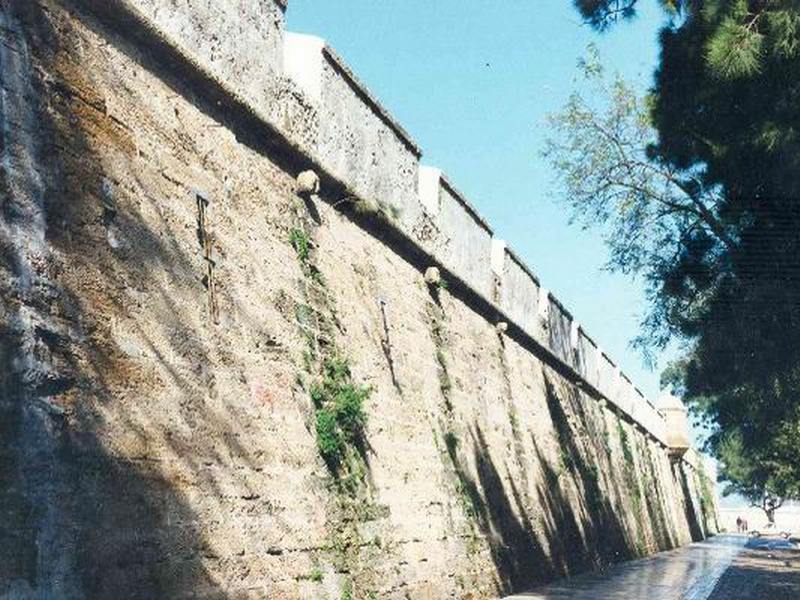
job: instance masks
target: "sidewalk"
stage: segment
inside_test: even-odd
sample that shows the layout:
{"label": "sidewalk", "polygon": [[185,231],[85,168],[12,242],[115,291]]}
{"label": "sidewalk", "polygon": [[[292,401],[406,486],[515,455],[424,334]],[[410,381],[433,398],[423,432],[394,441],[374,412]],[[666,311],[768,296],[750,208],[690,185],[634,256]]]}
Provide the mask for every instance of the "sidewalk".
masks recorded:
{"label": "sidewalk", "polygon": [[[651,557],[619,564],[603,572],[581,575],[546,586],[533,591],[508,597],[503,600],[604,600],[608,599],[633,600],[639,599],[656,600],[708,600],[723,575],[748,542],[747,536],[719,535],[711,539],[674,550],[660,553]],[[739,597],[740,596],[718,596],[718,599]]]}
{"label": "sidewalk", "polygon": [[736,556],[731,567],[725,572],[709,600],[726,600],[734,598],[738,600],[800,600],[800,550],[794,545],[785,541],[772,539],[759,539],[750,541],[744,551]]}

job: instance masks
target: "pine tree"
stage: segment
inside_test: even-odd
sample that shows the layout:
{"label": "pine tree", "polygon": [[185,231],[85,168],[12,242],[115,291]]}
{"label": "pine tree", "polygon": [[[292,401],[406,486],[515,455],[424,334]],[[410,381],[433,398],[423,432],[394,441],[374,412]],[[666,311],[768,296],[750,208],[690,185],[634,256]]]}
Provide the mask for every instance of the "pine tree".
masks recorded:
{"label": "pine tree", "polygon": [[[681,386],[698,414],[715,428],[708,445],[714,453],[731,455],[732,444],[760,469],[749,471],[787,490],[800,480],[800,230],[800,0],[662,0],[668,16],[660,37],[661,55],[648,105],[653,134],[644,151],[650,166],[670,175],[671,185],[679,181],[683,199],[702,198],[720,227],[696,226],[667,210],[656,219],[641,220],[642,212],[628,212],[627,225],[628,240],[659,239],[660,243],[623,257],[644,272],[650,284],[651,311],[641,339],[653,347],[678,337],[688,348],[681,368]],[[590,25],[601,31],[634,15],[638,0],[575,0],[575,5]],[[584,153],[561,163],[568,171],[614,155]],[[618,197],[607,196],[605,205],[595,207],[595,214],[621,214],[612,210]],[[742,486],[748,486],[746,471],[728,473]],[[566,128],[581,139],[589,129]],[[636,172],[624,182],[636,183]]]}

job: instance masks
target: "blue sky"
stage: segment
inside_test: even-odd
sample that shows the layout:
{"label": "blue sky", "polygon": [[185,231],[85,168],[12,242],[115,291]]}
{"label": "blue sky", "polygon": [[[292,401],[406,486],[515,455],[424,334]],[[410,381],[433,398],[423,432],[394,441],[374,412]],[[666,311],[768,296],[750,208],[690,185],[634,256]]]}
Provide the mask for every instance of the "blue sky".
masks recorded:
{"label": "blue sky", "polygon": [[553,197],[554,187],[548,165],[540,155],[547,132],[546,115],[559,109],[577,84],[577,61],[591,41],[596,43],[607,66],[643,88],[649,87],[658,57],[657,35],[664,18],[655,0],[642,0],[639,18],[600,36],[584,25],[568,0],[289,0],[288,29],[325,38],[423,148],[423,163],[442,168],[493,226],[498,237],[506,239],[609,354],[651,399],[658,399],[658,372],[647,371],[639,354],[627,345],[636,334],[644,304],[641,284],[603,270],[608,255],[598,233],[568,225],[568,210]]}

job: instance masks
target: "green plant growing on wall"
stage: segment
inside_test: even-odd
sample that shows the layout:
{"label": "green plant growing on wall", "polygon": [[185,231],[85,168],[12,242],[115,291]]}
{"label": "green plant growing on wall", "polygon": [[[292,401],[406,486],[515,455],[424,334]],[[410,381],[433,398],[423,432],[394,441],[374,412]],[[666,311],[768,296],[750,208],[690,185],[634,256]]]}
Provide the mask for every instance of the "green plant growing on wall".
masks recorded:
{"label": "green plant growing on wall", "polygon": [[698,482],[700,507],[703,520],[703,527],[704,531],[708,532],[712,521],[716,522],[716,514],[715,503],[711,485],[703,467],[701,463],[699,473],[695,476]]}
{"label": "green plant growing on wall", "polygon": [[508,415],[509,419],[509,423],[512,429],[513,436],[518,439],[520,434],[519,433],[519,420],[517,414],[515,410],[510,410]]}
{"label": "green plant growing on wall", "polygon": [[570,473],[574,474],[576,466],[575,464],[575,460],[571,453],[567,449],[561,448],[560,453],[559,459],[559,463],[561,468],[561,473],[565,474]]}
{"label": "green plant growing on wall", "polygon": [[353,384],[350,368],[346,359],[336,356],[324,360],[322,381],[311,387],[310,395],[316,410],[316,428],[318,449],[321,455],[333,472],[337,473],[350,449],[354,449],[363,443],[363,434],[368,419],[363,405],[372,392],[372,387]]}
{"label": "green plant growing on wall", "polygon": [[642,523],[644,508],[643,498],[637,475],[635,471],[635,459],[630,437],[621,420],[617,421],[617,429],[624,461],[624,476],[631,504],[634,520],[635,534],[639,539],[636,543],[635,551],[639,556],[644,555],[645,545],[641,540],[644,535]]}
{"label": "green plant growing on wall", "polygon": [[474,480],[470,478],[460,460],[458,454],[458,448],[461,442],[453,431],[446,431],[443,436],[447,452],[456,477],[454,484],[454,490],[467,520],[467,530],[464,535],[467,553],[472,554],[478,550],[480,543],[476,528],[484,516],[485,510],[480,492]]}
{"label": "green plant growing on wall", "polygon": [[711,488],[706,477],[701,477],[701,501],[708,507],[709,511],[714,511],[714,502],[713,495],[711,491]]}
{"label": "green plant growing on wall", "polygon": [[353,585],[356,580],[362,591],[357,595],[362,597],[373,576],[369,569],[363,570],[363,552],[367,551],[359,524],[386,518],[387,512],[373,502],[367,473],[368,465],[365,458],[367,415],[365,404],[372,393],[372,388],[354,381],[347,357],[336,346],[337,333],[344,333],[337,318],[335,301],[316,263],[316,254],[310,233],[315,231],[315,224],[302,213],[303,206],[298,205],[288,240],[294,250],[301,268],[302,278],[300,288],[303,298],[295,310],[296,321],[305,344],[302,355],[302,376],[297,377],[301,387],[309,396],[313,409],[311,427],[315,434],[317,449],[332,477],[326,484],[332,493],[327,508],[328,539],[325,550],[336,572],[348,574],[347,582],[340,593],[342,598],[355,598]]}
{"label": "green plant growing on wall", "polygon": [[345,199],[350,208],[355,214],[373,218],[388,223],[393,223],[401,216],[401,211],[395,206],[383,201],[379,201],[375,202],[370,200],[349,197]]}
{"label": "green plant growing on wall", "polygon": [[302,230],[298,228],[292,228],[289,233],[289,242],[296,252],[298,257],[302,264],[306,265],[310,258],[310,241],[306,233]]}
{"label": "green plant growing on wall", "polygon": [[336,416],[333,412],[325,408],[319,408],[316,413],[316,431],[318,448],[321,455],[331,469],[335,469],[340,463],[344,450],[345,442],[337,423]]}
{"label": "green plant growing on wall", "polygon": [[318,451],[333,474],[349,477],[360,470],[351,465],[342,472],[342,468],[346,459],[354,456],[358,447],[363,445],[364,430],[367,420],[364,403],[371,394],[371,388],[354,384],[347,359],[337,353],[332,343],[332,328],[326,314],[333,312],[321,273],[312,262],[310,239],[302,227],[292,227],[289,233],[289,242],[294,249],[303,268],[304,275],[310,284],[305,288],[307,303],[299,305],[296,310],[296,317],[307,346],[303,354],[303,362],[306,372],[313,376],[321,371],[321,378],[308,390],[315,410],[315,426]]}
{"label": "green plant growing on wall", "polygon": [[665,509],[662,491],[659,481],[658,473],[652,449],[649,445],[646,450],[647,462],[649,466],[648,489],[653,491],[647,495],[649,509],[653,520],[652,524],[659,545],[659,549],[663,550],[669,546],[670,538],[670,534],[668,524],[666,520]]}
{"label": "green plant growing on wall", "polygon": [[428,316],[430,324],[431,334],[436,350],[435,356],[438,367],[438,377],[440,390],[444,399],[444,405],[448,414],[452,413],[453,408],[450,397],[453,385],[451,380],[445,351],[447,344],[444,323],[444,314],[440,307],[431,301],[428,307]]}
{"label": "green plant growing on wall", "polygon": [[607,456],[610,457],[612,454],[611,439],[611,435],[606,424],[604,422],[603,427],[603,447]]}
{"label": "green plant growing on wall", "polygon": [[341,593],[340,600],[354,600],[352,582],[348,580],[345,584],[343,588]]}
{"label": "green plant growing on wall", "polygon": [[642,500],[642,494],[639,486],[634,483],[630,489],[630,494],[633,504],[634,514],[637,519],[641,516],[643,507]]}
{"label": "green plant growing on wall", "polygon": [[478,518],[479,514],[478,504],[476,498],[476,491],[470,488],[463,479],[459,479],[456,483],[456,491],[465,513],[468,518],[472,521]]}
{"label": "green plant growing on wall", "polygon": [[395,221],[399,218],[401,213],[400,209],[395,206],[388,203],[382,201],[378,201],[378,207],[381,213],[387,217],[391,221]]}
{"label": "green plant growing on wall", "polygon": [[623,456],[627,465],[632,466],[634,463],[634,459],[628,434],[621,421],[618,421],[618,430]]}
{"label": "green plant growing on wall", "polygon": [[318,329],[317,322],[318,320],[316,311],[310,305],[304,304],[298,304],[295,310],[295,318],[304,339],[306,343],[306,347],[303,352],[303,361],[304,367],[307,372],[311,372],[318,355],[317,333]]}

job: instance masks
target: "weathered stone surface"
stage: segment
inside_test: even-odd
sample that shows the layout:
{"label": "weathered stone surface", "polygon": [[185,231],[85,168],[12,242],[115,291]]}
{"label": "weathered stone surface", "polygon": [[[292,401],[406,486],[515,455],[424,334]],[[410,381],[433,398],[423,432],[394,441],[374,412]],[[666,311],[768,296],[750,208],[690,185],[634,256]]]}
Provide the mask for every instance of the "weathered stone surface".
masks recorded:
{"label": "weathered stone surface", "polygon": [[[698,471],[684,461],[670,464],[664,447],[576,385],[572,375],[520,336],[497,335],[495,314],[487,317],[456,288],[430,292],[418,254],[338,211],[341,196],[297,197],[297,177],[310,163],[237,103],[223,106],[213,81],[203,88],[177,55],[156,53],[148,40],[91,1],[11,0],[0,5],[0,71],[2,75],[2,249],[0,293],[0,597],[128,598],[201,597],[338,599],[349,584],[357,598],[489,598],[562,575],[686,542],[706,533]],[[319,374],[309,367],[309,348],[336,347],[348,357],[354,382],[373,388],[366,405],[365,483],[358,503],[349,513],[317,448],[315,409],[308,390]],[[288,130],[313,137],[318,106],[306,109],[302,94],[280,88],[267,115],[283,114]],[[176,23],[170,31],[199,36],[204,27]]]}
{"label": "weathered stone surface", "polygon": [[436,235],[421,240],[442,263],[446,267],[457,274],[477,292],[488,299],[492,299],[494,280],[491,266],[492,254],[492,231],[475,209],[438,169],[428,167],[421,169],[419,182],[420,200],[436,228]]}
{"label": "weathered stone surface", "polygon": [[297,180],[299,194],[300,193],[309,194],[317,194],[320,190],[320,180],[318,175],[312,170],[306,170],[299,174]]}
{"label": "weathered stone surface", "polygon": [[143,16],[155,24],[159,30],[194,56],[220,79],[232,85],[245,97],[264,109],[274,102],[270,84],[276,80],[282,71],[282,60],[284,29],[284,5],[276,0],[126,0]]}
{"label": "weathered stone surface", "polygon": [[681,401],[670,393],[664,393],[659,400],[661,410],[665,417],[667,425],[667,442],[669,446],[670,452],[675,458],[682,458],[691,447],[689,436],[688,411]]}
{"label": "weathered stone surface", "polygon": [[424,275],[424,279],[426,284],[431,285],[438,285],[442,282],[441,274],[438,268],[433,266],[427,268]]}

